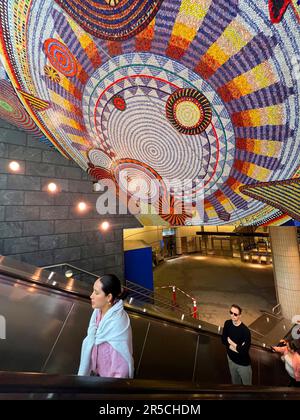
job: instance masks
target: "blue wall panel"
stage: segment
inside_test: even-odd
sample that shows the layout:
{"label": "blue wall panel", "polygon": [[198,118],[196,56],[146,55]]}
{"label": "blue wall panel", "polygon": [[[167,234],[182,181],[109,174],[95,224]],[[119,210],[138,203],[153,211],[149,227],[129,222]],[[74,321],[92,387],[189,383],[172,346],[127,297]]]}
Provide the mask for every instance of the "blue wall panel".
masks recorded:
{"label": "blue wall panel", "polygon": [[152,257],[152,247],[142,248],[133,250],[129,250],[124,252],[125,278],[125,279],[140,285],[148,289],[153,290],[153,280]]}

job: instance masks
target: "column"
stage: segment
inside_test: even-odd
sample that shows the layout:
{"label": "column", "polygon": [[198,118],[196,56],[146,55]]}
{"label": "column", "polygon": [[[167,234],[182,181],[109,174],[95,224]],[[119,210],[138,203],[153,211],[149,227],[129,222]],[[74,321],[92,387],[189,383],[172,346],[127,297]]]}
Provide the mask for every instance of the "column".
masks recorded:
{"label": "column", "polygon": [[199,252],[201,252],[201,240],[200,236],[195,236],[196,247],[196,251]]}
{"label": "column", "polygon": [[182,255],[182,250],[181,235],[180,228],[177,227],[175,232],[176,234],[176,254],[178,255]]}
{"label": "column", "polygon": [[294,315],[300,314],[300,265],[299,248],[297,240],[297,227],[270,227],[270,232],[273,262],[273,267],[278,303],[281,303],[282,315],[290,321]]}

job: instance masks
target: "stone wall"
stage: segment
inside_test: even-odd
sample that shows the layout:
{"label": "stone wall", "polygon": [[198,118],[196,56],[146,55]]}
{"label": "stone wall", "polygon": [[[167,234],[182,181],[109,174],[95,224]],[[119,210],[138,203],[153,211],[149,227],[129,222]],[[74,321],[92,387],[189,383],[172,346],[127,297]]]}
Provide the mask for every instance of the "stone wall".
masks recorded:
{"label": "stone wall", "polygon": [[[66,159],[60,154],[34,138],[0,120],[0,254],[10,256],[35,265],[40,266],[69,262],[78,267],[100,274],[111,271],[123,278],[123,228],[140,226],[136,219],[131,215],[119,216],[100,216],[95,209],[95,204],[99,194],[92,191],[92,181],[84,171],[74,163]],[[84,214],[79,214],[75,207],[79,201],[87,202],[90,206],[90,210]],[[19,161],[22,169],[16,174],[9,170],[8,165],[11,160]],[[52,194],[46,191],[46,187],[51,180],[61,188],[59,192]],[[99,224],[104,220],[110,221],[111,229],[105,233],[99,231]]]}

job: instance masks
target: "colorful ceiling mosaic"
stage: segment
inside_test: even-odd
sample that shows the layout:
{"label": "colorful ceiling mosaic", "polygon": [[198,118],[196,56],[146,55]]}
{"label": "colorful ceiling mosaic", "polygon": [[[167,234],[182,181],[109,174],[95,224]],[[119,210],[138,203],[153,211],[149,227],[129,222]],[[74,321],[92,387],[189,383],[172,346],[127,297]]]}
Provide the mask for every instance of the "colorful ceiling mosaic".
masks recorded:
{"label": "colorful ceiling mosaic", "polygon": [[[144,198],[139,203],[142,214],[136,216],[144,224],[243,224],[281,224],[290,219],[288,207],[276,206],[276,202],[285,196],[286,189],[279,189],[275,201],[252,195],[242,187],[291,179],[300,177],[300,129],[299,125],[300,77],[300,48],[299,1],[239,0],[90,0],[2,0],[0,4],[1,38],[1,53],[7,73],[24,106],[37,125],[53,144],[98,180],[111,179],[119,192],[126,189],[127,181],[143,181]],[[165,180],[174,180],[171,193]],[[144,214],[151,207],[157,214]],[[160,188],[149,188],[158,180]],[[170,204],[169,211],[165,211],[165,202]],[[125,169],[128,178],[121,177]],[[149,199],[158,198],[155,204]]]}
{"label": "colorful ceiling mosaic", "polygon": [[279,23],[283,17],[287,7],[291,5],[293,8],[298,18],[298,19],[300,23],[300,17],[299,13],[300,9],[300,1],[298,0],[269,0],[269,6],[270,18],[273,23]]}
{"label": "colorful ceiling mosaic", "polygon": [[50,148],[54,148],[53,144],[43,135],[35,123],[24,108],[7,76],[7,75],[0,63],[0,118],[6,121],[20,129],[27,132],[37,139],[45,144]]}
{"label": "colorful ceiling mosaic", "polygon": [[269,0],[269,8],[271,21],[274,23],[279,23],[281,20],[285,12],[291,1],[292,0]]}
{"label": "colorful ceiling mosaic", "polygon": [[81,1],[75,0],[55,0],[77,23],[89,33],[99,38],[118,41],[130,38],[139,33],[152,21],[158,11],[163,0],[106,0],[102,1],[97,0],[92,2],[88,0]]}
{"label": "colorful ceiling mosaic", "polygon": [[286,213],[296,220],[300,221],[300,178],[295,178],[290,180],[280,181],[275,181],[267,183],[260,183],[248,186],[247,185],[241,188],[242,191],[249,196],[267,203],[279,209],[284,213]]}

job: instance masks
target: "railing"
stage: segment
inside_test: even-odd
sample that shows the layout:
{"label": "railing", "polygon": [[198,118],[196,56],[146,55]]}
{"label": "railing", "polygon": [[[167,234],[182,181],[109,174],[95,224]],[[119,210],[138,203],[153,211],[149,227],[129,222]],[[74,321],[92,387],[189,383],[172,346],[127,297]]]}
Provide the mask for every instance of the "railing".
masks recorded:
{"label": "railing", "polygon": [[[70,268],[74,270],[92,277],[94,278],[98,278],[100,276],[88,271],[74,266],[72,264],[66,263],[62,263],[58,264],[40,267],[43,269],[47,270],[55,268],[59,268],[63,269],[63,267]],[[76,272],[74,275],[73,271],[71,277],[73,277],[77,275]],[[66,274],[65,272],[65,276],[68,277]]]}
{"label": "railing", "polygon": [[[198,318],[198,314],[197,303],[196,299],[178,287],[174,285],[169,285],[167,286],[159,286],[154,288],[157,289],[172,289],[172,293],[171,297],[172,305],[176,307],[182,306],[183,307],[189,306],[191,303],[193,308],[190,313],[192,317],[196,319]],[[179,292],[180,296],[184,297],[187,300],[182,304],[184,305],[180,305],[178,301],[178,293],[176,292]],[[187,301],[188,303],[185,302]]]}
{"label": "railing", "polygon": [[272,308],[272,313],[275,315],[280,315],[281,313],[281,304],[279,303]]}
{"label": "railing", "polygon": [[0,372],[0,399],[16,399],[20,395],[25,399],[35,400],[40,399],[48,400],[63,399],[93,399],[97,400],[126,399],[140,399],[155,400],[159,399],[170,400],[175,398],[179,400],[210,400],[259,400],[300,400],[300,388],[269,386],[248,386],[232,385],[202,384],[189,382],[144,380],[140,379],[122,379],[55,375],[7,372]]}
{"label": "railing", "polygon": [[133,303],[133,299],[150,304],[154,308],[158,310],[170,312],[178,314],[178,315],[182,321],[187,317],[189,318],[194,317],[194,308],[191,312],[186,306],[176,303],[176,304],[155,291],[150,290],[129,281],[126,281],[126,289],[128,292],[129,300],[129,304]]}
{"label": "railing", "polygon": [[[151,308],[157,311],[170,313],[178,315],[178,318],[183,321],[186,318],[197,318],[197,309],[194,304],[192,310],[187,309],[186,305],[175,304],[160,294],[137,284],[127,280],[124,288],[126,292],[126,299],[129,304],[135,303],[136,304],[146,304],[151,306]],[[81,274],[92,277],[89,281],[99,278],[99,276],[86,270],[76,267],[68,263],[61,263],[59,264],[51,265],[42,267],[42,269],[52,270],[59,269],[61,273],[64,269],[65,271],[64,275],[68,278],[78,276],[78,280],[82,280]]]}

